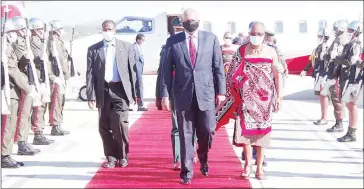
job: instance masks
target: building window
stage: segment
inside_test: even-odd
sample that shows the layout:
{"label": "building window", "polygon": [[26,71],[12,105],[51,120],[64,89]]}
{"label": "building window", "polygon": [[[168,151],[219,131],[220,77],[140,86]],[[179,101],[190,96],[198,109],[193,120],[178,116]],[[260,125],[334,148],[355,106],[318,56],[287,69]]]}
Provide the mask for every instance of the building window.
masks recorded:
{"label": "building window", "polygon": [[276,34],[283,33],[283,22],[281,21],[276,21],[275,24],[275,32]]}
{"label": "building window", "polygon": [[227,31],[228,31],[233,34],[236,33],[236,26],[235,22],[231,21],[230,20],[227,24]]}
{"label": "building window", "polygon": [[327,28],[327,20],[320,20],[319,23],[319,29],[323,28]]}
{"label": "building window", "polygon": [[152,32],[154,28],[154,23],[152,18],[148,18],[138,17],[127,16],[116,22],[116,32],[119,33],[145,33]]}
{"label": "building window", "polygon": [[307,21],[303,20],[302,19],[299,23],[299,33],[306,33],[307,31]]}
{"label": "building window", "polygon": [[211,22],[207,21],[206,20],[203,24],[203,30],[206,31],[207,31],[211,32]]}

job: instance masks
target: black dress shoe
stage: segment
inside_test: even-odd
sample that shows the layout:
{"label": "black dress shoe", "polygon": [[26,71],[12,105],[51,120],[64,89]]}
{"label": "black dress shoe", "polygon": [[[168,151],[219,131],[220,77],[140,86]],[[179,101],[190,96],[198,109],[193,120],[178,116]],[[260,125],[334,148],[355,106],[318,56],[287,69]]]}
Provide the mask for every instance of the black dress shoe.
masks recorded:
{"label": "black dress shoe", "polygon": [[137,111],[148,111],[148,109],[144,107],[138,107]]}
{"label": "black dress shoe", "polygon": [[191,184],[191,179],[185,178],[183,179],[181,179],[181,184],[187,185]]}
{"label": "black dress shoe", "polygon": [[128,166],[128,160],[126,159],[120,159],[119,162],[121,167],[125,167]]}
{"label": "black dress shoe", "polygon": [[208,166],[206,165],[201,165],[200,170],[202,174],[202,175],[207,176],[208,176]]}

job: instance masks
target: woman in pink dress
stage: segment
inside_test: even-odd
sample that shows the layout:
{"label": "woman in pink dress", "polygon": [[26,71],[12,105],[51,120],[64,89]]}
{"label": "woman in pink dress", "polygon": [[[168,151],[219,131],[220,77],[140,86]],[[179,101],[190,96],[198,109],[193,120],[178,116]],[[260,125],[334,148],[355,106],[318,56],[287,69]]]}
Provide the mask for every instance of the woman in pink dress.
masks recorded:
{"label": "woman in pink dress", "polygon": [[[229,69],[228,79],[230,83],[230,91],[233,97],[230,103],[227,103],[225,109],[233,110],[237,114],[234,131],[233,145],[244,148],[245,160],[245,164],[244,169],[241,174],[241,178],[248,179],[252,169],[252,146],[257,146],[257,171],[255,177],[260,180],[266,179],[263,171],[264,149],[270,145],[270,136],[272,128],[272,113],[277,112],[280,108],[281,100],[279,76],[277,69],[274,65],[279,63],[275,49],[263,43],[265,32],[264,24],[259,22],[255,22],[251,29],[249,38],[250,42],[240,47],[234,57]],[[224,114],[223,116],[232,116]]]}

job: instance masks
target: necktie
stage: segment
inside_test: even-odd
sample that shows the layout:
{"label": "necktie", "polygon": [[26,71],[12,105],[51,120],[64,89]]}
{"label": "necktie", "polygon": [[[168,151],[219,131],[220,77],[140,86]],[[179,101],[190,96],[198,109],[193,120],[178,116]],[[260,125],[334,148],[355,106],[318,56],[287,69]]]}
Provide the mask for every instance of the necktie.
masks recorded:
{"label": "necktie", "polygon": [[192,36],[189,36],[190,40],[189,38],[189,47],[190,59],[193,67],[195,67],[196,59],[196,48],[194,42],[193,44]]}
{"label": "necktie", "polygon": [[106,82],[110,82],[112,80],[113,76],[113,57],[114,59],[112,51],[111,44],[107,44],[106,50],[106,54],[105,71],[105,80]]}

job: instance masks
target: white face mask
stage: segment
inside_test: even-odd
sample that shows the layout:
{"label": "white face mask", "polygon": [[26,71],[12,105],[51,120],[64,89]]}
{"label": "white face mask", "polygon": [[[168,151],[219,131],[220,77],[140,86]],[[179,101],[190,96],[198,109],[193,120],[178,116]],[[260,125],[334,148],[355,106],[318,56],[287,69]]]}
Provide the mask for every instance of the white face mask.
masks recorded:
{"label": "white face mask", "polygon": [[17,39],[17,33],[15,32],[11,32],[9,33],[8,34],[8,39],[10,42],[11,43],[15,42]]}
{"label": "white face mask", "polygon": [[256,46],[261,45],[262,44],[264,40],[264,36],[260,37],[261,36],[249,36],[249,37],[251,44],[255,45]]}
{"label": "white face mask", "polygon": [[319,45],[322,44],[323,41],[322,38],[318,38],[317,41],[318,46]]}
{"label": "white face mask", "polygon": [[347,36],[350,41],[353,37],[353,34],[355,33],[347,33]]}
{"label": "white face mask", "polygon": [[226,45],[231,45],[232,44],[232,40],[230,39],[224,39],[225,46]]}
{"label": "white face mask", "polygon": [[115,35],[115,33],[111,31],[105,32],[103,30],[102,35],[105,41],[110,41],[114,39]]}

